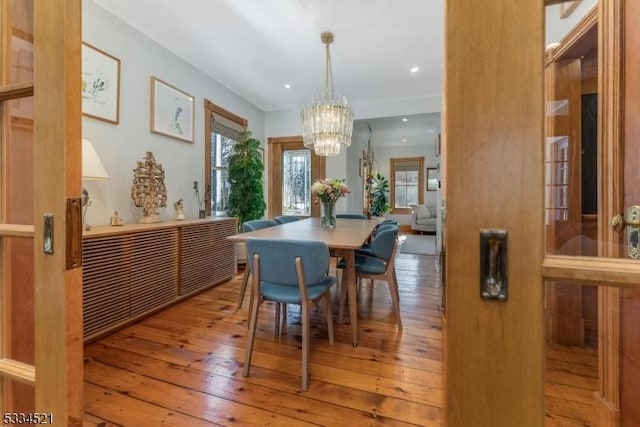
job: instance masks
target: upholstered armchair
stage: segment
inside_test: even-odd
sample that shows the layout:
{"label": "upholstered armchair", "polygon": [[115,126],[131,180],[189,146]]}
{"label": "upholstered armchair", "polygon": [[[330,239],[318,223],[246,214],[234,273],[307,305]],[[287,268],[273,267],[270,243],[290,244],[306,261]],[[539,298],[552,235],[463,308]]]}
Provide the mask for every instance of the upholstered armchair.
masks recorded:
{"label": "upholstered armchair", "polygon": [[436,232],[437,220],[437,212],[436,207],[421,205],[411,205],[412,210],[411,217],[411,229],[415,231],[425,232]]}

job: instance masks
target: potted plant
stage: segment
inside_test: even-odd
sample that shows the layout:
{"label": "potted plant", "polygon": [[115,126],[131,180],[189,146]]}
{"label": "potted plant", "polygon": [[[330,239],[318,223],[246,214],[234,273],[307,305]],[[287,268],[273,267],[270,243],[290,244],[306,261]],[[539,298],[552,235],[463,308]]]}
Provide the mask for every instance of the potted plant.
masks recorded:
{"label": "potted plant", "polygon": [[373,216],[383,216],[385,212],[390,212],[389,197],[389,183],[387,179],[380,174],[378,172],[375,177],[371,177],[367,186],[368,193],[371,199],[370,210],[370,214]]}
{"label": "potted plant", "polygon": [[[226,211],[227,215],[237,217],[238,232],[240,232],[245,221],[262,218],[266,206],[264,198],[263,185],[263,173],[264,167],[261,154],[258,149],[260,145],[260,140],[252,138],[250,130],[240,134],[237,142],[229,159],[227,173],[227,178],[230,188]],[[244,260],[246,256],[244,247],[237,247],[237,257],[238,261]]]}

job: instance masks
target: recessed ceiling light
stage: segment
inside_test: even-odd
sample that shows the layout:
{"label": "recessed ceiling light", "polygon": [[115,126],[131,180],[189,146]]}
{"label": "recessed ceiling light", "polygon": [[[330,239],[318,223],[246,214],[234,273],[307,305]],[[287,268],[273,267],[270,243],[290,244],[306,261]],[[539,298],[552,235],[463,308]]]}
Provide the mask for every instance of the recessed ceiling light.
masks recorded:
{"label": "recessed ceiling light", "polygon": [[407,141],[406,137],[405,139],[404,137],[402,140],[403,143],[406,143]]}
{"label": "recessed ceiling light", "polygon": [[403,123],[404,122],[408,122],[408,119],[406,118],[402,118]]}
{"label": "recessed ceiling light", "polygon": [[421,69],[417,66],[415,66],[411,68],[410,71],[412,73],[416,73]]}
{"label": "recessed ceiling light", "polygon": [[291,84],[284,84],[284,88],[286,89],[290,89],[292,87]]}

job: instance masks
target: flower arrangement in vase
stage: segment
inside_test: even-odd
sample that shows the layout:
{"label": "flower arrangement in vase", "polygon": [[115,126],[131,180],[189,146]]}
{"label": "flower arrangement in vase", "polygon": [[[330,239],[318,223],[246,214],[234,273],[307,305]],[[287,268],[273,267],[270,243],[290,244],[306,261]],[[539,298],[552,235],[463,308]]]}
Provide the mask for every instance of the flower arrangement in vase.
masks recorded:
{"label": "flower arrangement in vase", "polygon": [[344,184],[343,180],[326,178],[317,181],[312,184],[311,189],[312,194],[322,203],[322,210],[321,223],[322,227],[331,229],[336,226],[335,205],[338,199],[351,192],[349,188]]}

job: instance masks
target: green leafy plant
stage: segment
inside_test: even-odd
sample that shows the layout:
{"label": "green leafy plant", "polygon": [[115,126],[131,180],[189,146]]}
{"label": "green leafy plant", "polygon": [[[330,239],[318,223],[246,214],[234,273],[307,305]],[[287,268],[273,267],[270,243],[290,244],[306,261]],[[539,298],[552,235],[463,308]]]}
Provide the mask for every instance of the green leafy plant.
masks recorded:
{"label": "green leafy plant", "polygon": [[263,185],[263,173],[264,167],[261,154],[258,149],[260,145],[260,140],[251,137],[251,132],[247,131],[240,134],[238,141],[233,148],[233,152],[229,158],[227,179],[230,185],[230,189],[226,213],[230,216],[238,217],[238,230],[241,230],[242,224],[246,221],[262,218],[266,206],[264,198]]}
{"label": "green leafy plant", "polygon": [[383,216],[385,212],[390,212],[389,197],[389,183],[387,179],[377,172],[376,176],[367,180],[367,188],[371,199],[370,212],[371,216]]}

